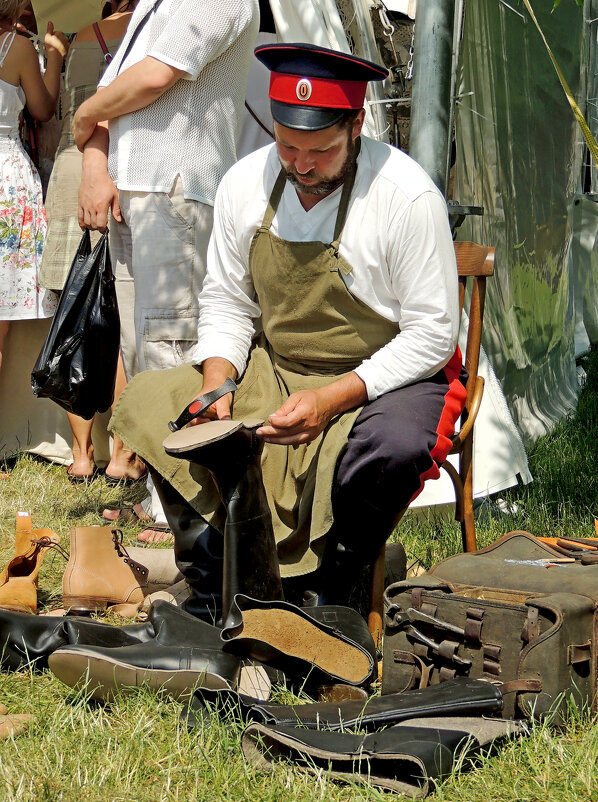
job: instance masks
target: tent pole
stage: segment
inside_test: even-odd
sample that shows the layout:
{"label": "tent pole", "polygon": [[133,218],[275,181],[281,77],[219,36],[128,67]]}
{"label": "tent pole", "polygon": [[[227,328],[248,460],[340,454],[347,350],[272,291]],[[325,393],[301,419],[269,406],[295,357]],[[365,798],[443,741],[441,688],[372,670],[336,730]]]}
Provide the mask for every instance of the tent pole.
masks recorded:
{"label": "tent pole", "polygon": [[451,93],[453,62],[453,37],[455,18],[455,0],[426,0],[417,4],[415,27],[414,54],[414,69],[412,93],[409,153],[428,173],[442,192],[446,195],[448,151],[450,147]]}

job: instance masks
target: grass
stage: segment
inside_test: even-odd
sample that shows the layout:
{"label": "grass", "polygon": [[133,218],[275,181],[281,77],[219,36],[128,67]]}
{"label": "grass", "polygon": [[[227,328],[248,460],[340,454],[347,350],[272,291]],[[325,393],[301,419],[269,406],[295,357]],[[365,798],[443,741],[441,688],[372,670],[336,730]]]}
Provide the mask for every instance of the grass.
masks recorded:
{"label": "grass", "polygon": [[[33,713],[34,721],[28,732],[13,740],[0,742],[0,800],[8,802],[68,802],[114,800],[120,802],[174,802],[192,800],[249,800],[253,802],[382,800],[390,797],[370,787],[339,785],[329,780],[324,772],[316,777],[305,775],[290,764],[279,764],[272,774],[257,772],[244,761],[239,745],[241,724],[212,718],[207,725],[190,734],[180,720],[181,705],[142,689],[107,706],[98,705],[62,685],[50,673],[36,674],[25,671],[0,675],[0,700],[14,713]],[[534,483],[502,494],[510,513],[501,512],[496,505],[486,505],[477,525],[478,543],[484,546],[512,529],[525,529],[536,534],[592,536],[598,508],[598,352],[586,359],[587,381],[575,415],[561,423],[529,452]],[[501,748],[496,755],[481,758],[474,771],[452,776],[439,785],[430,798],[433,802],[577,802],[598,799],[598,721],[587,712],[572,711],[567,726],[557,733],[544,724],[533,726],[530,736]],[[67,547],[70,526],[97,524],[104,505],[138,501],[143,490],[109,488],[101,476],[86,486],[70,486],[62,468],[22,454],[10,467],[10,480],[0,484],[0,564],[5,565],[12,553],[15,511],[31,509],[34,526],[54,528]],[[418,560],[426,566],[460,550],[460,531],[455,523],[431,514],[427,519],[413,516],[403,520],[399,532],[412,562]],[[40,585],[48,604],[58,605],[64,559],[52,552],[43,563]],[[133,543],[141,525],[129,524],[124,529],[126,542]]]}

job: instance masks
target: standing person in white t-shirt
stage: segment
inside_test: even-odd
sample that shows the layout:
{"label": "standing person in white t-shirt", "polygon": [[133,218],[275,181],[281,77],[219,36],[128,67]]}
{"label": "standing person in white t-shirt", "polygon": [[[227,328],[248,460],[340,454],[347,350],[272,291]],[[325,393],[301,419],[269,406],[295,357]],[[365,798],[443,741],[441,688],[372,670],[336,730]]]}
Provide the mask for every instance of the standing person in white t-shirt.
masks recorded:
{"label": "standing person in white t-shirt", "polygon": [[199,5],[195,0],[140,0],[119,50],[101,80],[97,93],[82,104],[73,121],[74,140],[83,153],[83,175],[79,198],[79,221],[82,227],[104,230],[108,221],[108,210],[112,212],[111,245],[121,319],[121,347],[127,379],[143,370],[173,367],[185,361],[197,340],[198,296],[203,282],[208,241],[212,230],[214,198],[220,179],[236,159],[235,145],[242,115],[249,68],[259,24],[258,0],[206,0]]}

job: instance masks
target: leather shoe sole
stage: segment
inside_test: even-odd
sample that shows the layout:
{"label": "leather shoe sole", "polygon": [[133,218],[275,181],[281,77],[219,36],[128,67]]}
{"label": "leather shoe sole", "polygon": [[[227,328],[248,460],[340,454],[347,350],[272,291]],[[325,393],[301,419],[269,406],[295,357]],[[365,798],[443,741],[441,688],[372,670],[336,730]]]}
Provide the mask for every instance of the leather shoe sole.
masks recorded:
{"label": "leather shoe sole", "polygon": [[[67,686],[90,693],[91,698],[102,701],[109,701],[138,687],[142,686],[155,691],[161,690],[176,700],[188,698],[196,687],[203,687],[215,690],[228,689],[232,686],[227,679],[210,670],[210,652],[203,658],[194,660],[196,666],[178,669],[153,667],[160,664],[160,649],[153,648],[154,656],[152,667],[144,667],[120,661],[117,657],[89,649],[63,647],[52,654],[48,661],[51,671]],[[167,648],[167,662],[172,662],[173,649]],[[179,662],[186,662],[185,656],[190,651],[181,649],[182,657]],[[216,659],[221,660],[223,655],[218,652]]]}

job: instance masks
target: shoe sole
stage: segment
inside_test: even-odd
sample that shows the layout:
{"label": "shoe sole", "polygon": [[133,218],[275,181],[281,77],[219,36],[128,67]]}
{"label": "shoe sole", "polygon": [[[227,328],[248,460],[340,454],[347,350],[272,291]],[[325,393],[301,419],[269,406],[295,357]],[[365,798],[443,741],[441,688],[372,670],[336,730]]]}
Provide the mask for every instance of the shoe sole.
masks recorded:
{"label": "shoe sole", "polygon": [[196,687],[203,687],[212,690],[225,690],[231,688],[230,684],[223,678],[215,674],[188,670],[174,671],[145,669],[104,657],[91,656],[61,648],[60,653],[54,652],[49,658],[49,668],[67,686],[90,693],[91,698],[101,701],[111,701],[119,695],[129,693],[136,688],[142,686],[154,691],[163,691],[176,700],[189,698]]}
{"label": "shoe sole", "polygon": [[243,629],[233,640],[248,638],[254,639],[267,644],[286,655],[302,659],[347,683],[358,685],[369,677],[371,672],[370,657],[357,647],[321,630],[318,626],[288,611],[277,609],[254,609],[242,611]]}
{"label": "shoe sole", "polygon": [[132,603],[137,604],[125,599],[118,599],[106,597],[91,597],[63,595],[62,599],[64,608],[71,614],[80,614],[84,615],[88,613],[101,612],[105,611],[109,606]]}

